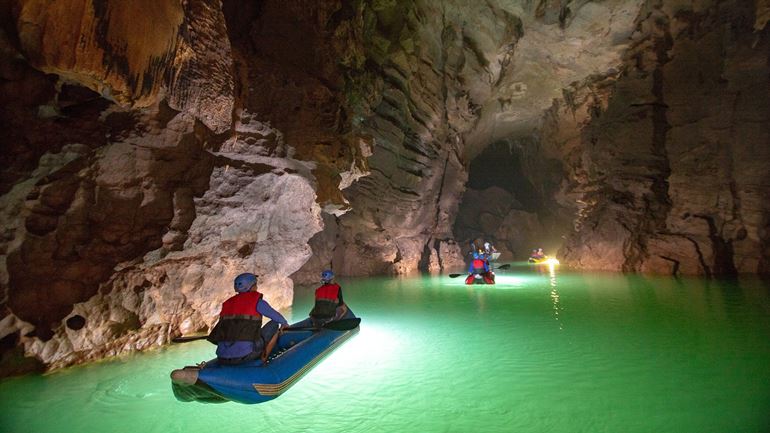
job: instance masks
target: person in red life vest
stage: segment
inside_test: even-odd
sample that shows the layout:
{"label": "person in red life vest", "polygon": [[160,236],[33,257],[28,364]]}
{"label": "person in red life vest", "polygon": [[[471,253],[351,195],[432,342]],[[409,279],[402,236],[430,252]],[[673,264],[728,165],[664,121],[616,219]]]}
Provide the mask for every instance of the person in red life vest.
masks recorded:
{"label": "person in red life vest", "polygon": [[322,285],[315,290],[315,304],[307,319],[291,325],[292,328],[299,327],[320,327],[329,322],[345,318],[351,318],[355,317],[352,312],[345,303],[343,299],[341,287],[334,282],[334,273],[330,270],[326,270],[321,273],[321,281]]}
{"label": "person in red life vest", "polygon": [[547,257],[544,253],[543,249],[541,248],[537,248],[539,249],[533,249],[531,254],[528,260],[531,263],[540,262],[546,259]]}
{"label": "person in red life vest", "polygon": [[340,319],[347,313],[348,309],[343,299],[341,285],[334,283],[334,273],[330,270],[324,270],[321,275],[321,281],[322,285],[315,290],[315,304],[309,315],[312,322],[313,326],[321,326],[331,321]]}
{"label": "person in red life vest", "polygon": [[[278,336],[279,327],[288,325],[286,319],[263,299],[263,295],[257,291],[257,276],[250,273],[242,273],[234,279],[234,288],[237,293],[225,301],[222,306],[218,321],[207,340],[217,345],[216,353],[218,358],[218,362],[224,364],[237,364],[256,359],[262,357],[264,363]],[[262,316],[267,317],[272,320],[262,327]]]}
{"label": "person in red life vest", "polygon": [[477,278],[482,278],[486,284],[494,284],[494,274],[490,269],[489,262],[483,252],[474,252],[468,271],[469,274],[465,281],[466,284],[473,284]]}

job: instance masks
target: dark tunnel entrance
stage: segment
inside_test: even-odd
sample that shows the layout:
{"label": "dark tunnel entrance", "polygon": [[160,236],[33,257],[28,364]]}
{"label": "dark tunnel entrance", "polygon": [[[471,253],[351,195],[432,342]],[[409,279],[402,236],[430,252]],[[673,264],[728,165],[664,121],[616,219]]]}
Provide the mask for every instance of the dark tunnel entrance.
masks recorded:
{"label": "dark tunnel entrance", "polygon": [[569,218],[554,199],[564,177],[560,161],[545,159],[539,151],[539,143],[534,139],[501,140],[490,145],[470,162],[468,180],[455,222],[454,233],[464,252],[471,251],[471,241],[480,246],[486,241],[491,242],[502,254],[501,260],[525,260],[533,248],[543,247],[548,254],[555,255],[569,226]]}

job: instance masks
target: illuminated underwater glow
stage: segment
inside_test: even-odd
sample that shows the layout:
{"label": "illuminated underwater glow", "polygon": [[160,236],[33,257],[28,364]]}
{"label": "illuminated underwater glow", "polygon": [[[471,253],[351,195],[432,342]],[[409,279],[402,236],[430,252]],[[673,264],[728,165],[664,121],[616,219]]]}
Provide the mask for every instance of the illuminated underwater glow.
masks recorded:
{"label": "illuminated underwater glow", "polygon": [[537,278],[530,275],[521,273],[513,274],[504,273],[497,272],[495,278],[495,285],[478,284],[466,285],[465,280],[466,275],[464,274],[459,277],[455,278],[442,277],[444,280],[443,285],[450,287],[472,287],[480,289],[487,287],[491,288],[506,289],[517,288],[526,286],[530,282]]}
{"label": "illuminated underwater glow", "polygon": [[519,274],[505,274],[497,273],[495,276],[495,288],[518,288],[525,287],[528,282],[532,282],[533,277],[527,275]]}
{"label": "illuminated underwater glow", "polygon": [[[717,281],[597,274],[566,274],[550,267],[526,265],[497,273],[498,284],[465,286],[461,278],[440,277],[341,279],[345,299],[363,319],[360,332],[338,348],[277,400],[258,405],[181,403],[173,399],[168,374],[172,369],[210,358],[214,347],[203,340],[159,350],[44,375],[0,381],[0,432],[88,432],[284,432],[576,432],[681,433],[764,432],[769,420],[770,384],[770,295],[760,280]],[[293,321],[310,308],[310,288],[298,289]]]}

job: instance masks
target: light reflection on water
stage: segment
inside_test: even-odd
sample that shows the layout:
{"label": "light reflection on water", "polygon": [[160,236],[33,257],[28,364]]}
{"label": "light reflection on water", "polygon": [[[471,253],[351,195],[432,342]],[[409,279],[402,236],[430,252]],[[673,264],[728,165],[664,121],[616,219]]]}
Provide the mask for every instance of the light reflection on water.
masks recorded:
{"label": "light reflection on water", "polygon": [[[557,267],[523,265],[498,273],[496,286],[466,286],[461,278],[438,277],[342,279],[345,299],[363,319],[361,331],[277,400],[256,406],[232,404],[210,405],[177,402],[171,393],[168,374],[172,369],[209,358],[214,348],[204,340],[41,376],[29,376],[0,382],[0,432],[237,432],[257,430],[264,432],[547,432],[764,432],[770,421],[770,304],[767,286],[756,280],[716,281],[594,274],[564,273]],[[310,309],[311,288],[299,288],[291,313],[297,316]]]}

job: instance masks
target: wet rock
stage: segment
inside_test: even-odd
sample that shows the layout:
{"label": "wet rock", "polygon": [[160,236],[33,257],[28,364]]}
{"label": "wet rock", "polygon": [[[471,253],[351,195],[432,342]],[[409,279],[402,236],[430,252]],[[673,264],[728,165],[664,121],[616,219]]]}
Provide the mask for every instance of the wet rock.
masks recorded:
{"label": "wet rock", "polygon": [[233,80],[230,67],[230,46],[222,11],[218,4],[195,0],[178,3],[144,1],[131,4],[118,1],[97,2],[77,1],[54,4],[33,0],[17,0],[12,6],[21,51],[35,68],[45,72],[57,74],[63,79],[84,85],[99,94],[124,106],[143,107],[153,105],[162,92],[168,92],[170,106],[191,113],[214,131],[221,132],[229,128],[233,102]]}
{"label": "wet rock", "polygon": [[595,269],[712,275],[762,271],[767,260],[764,235],[768,222],[766,200],[760,199],[767,191],[768,136],[767,119],[770,114],[766,98],[745,97],[759,89],[768,89],[766,66],[768,35],[756,35],[751,25],[755,6],[731,3],[731,14],[720,13],[722,7],[707,1],[695,8],[647,5],[639,19],[633,47],[626,55],[624,71],[621,76],[603,76],[578,85],[566,105],[553,107],[552,113],[560,120],[545,129],[550,145],[563,156],[570,181],[561,195],[577,202],[575,228],[564,248],[565,258],[576,266]]}

